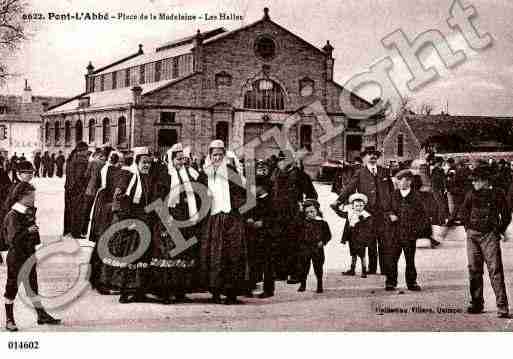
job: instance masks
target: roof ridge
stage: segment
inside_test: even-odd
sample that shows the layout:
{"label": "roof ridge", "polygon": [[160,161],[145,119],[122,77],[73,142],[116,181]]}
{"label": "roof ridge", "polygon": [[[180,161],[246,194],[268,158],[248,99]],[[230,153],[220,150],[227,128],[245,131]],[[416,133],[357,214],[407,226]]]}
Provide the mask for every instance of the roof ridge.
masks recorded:
{"label": "roof ridge", "polygon": [[[157,52],[185,45],[185,44],[192,43],[197,34],[193,34],[185,37],[170,41],[156,48],[156,52]],[[200,34],[203,40],[206,40],[212,37],[219,35],[223,33],[228,32],[224,27],[218,27]]]}
{"label": "roof ridge", "polygon": [[144,54],[144,52],[142,50],[142,45],[139,45],[140,47],[139,51],[130,55],[127,56],[119,60],[102,67],[93,71],[92,74],[96,74],[101,72],[109,68],[120,64],[128,60],[132,59],[136,57]]}

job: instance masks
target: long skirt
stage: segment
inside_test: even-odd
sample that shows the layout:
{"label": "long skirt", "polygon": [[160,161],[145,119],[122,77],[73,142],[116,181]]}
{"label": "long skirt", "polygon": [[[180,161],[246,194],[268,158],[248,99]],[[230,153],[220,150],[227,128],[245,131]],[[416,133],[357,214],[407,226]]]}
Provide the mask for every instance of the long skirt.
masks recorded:
{"label": "long skirt", "polygon": [[[89,238],[89,241],[96,242],[90,260],[91,269],[90,282],[94,288],[100,288],[106,290],[119,290],[121,281],[121,269],[117,266],[112,266],[110,261],[103,261],[98,254],[98,241],[100,241],[105,231],[113,224],[112,201],[112,197],[110,193],[100,191],[97,197],[94,205]],[[122,257],[122,253],[118,242],[121,240],[117,234],[111,239],[106,237],[102,239],[109,242],[109,250],[115,257]]]}
{"label": "long skirt", "polygon": [[209,217],[207,222],[201,244],[201,250],[200,255],[202,280],[203,284],[212,291],[225,292],[229,291],[239,293],[246,291],[246,284],[249,279],[249,270],[247,264],[247,249],[244,237],[245,231],[245,224],[240,216],[232,214],[219,213]]}
{"label": "long skirt", "polygon": [[[149,245],[144,250],[137,258],[131,258],[131,262],[127,262],[125,258],[134,254],[138,250],[140,245],[143,245],[143,241],[136,230],[128,229],[122,229],[115,233],[112,238],[102,238],[102,240],[108,240],[108,247],[113,257],[99,258],[103,263],[101,271],[99,273],[98,283],[113,289],[119,289],[124,293],[147,293],[151,283],[151,262],[153,249],[153,245],[151,236],[152,230],[152,224],[150,219],[150,215],[144,212],[144,206],[139,208],[132,208],[129,219],[136,219],[144,222],[150,231]],[[113,221],[118,222],[117,218]]]}
{"label": "long skirt", "polygon": [[113,196],[111,192],[107,192],[103,190],[100,190],[97,195],[94,203],[91,218],[91,224],[89,232],[89,241],[93,242],[97,242],[101,236],[108,228],[112,224],[113,218],[112,206]]}
{"label": "long skirt", "polygon": [[201,291],[199,264],[199,258],[200,242],[201,238],[199,225],[195,225],[185,228],[179,228],[185,240],[190,241],[195,236],[197,243],[182,252],[172,256],[171,251],[176,247],[172,236],[166,229],[162,223],[156,223],[153,236],[153,257],[151,262],[152,274],[152,292],[160,296],[181,295],[188,293]]}
{"label": "long skirt", "polygon": [[67,234],[71,233],[72,221],[72,198],[71,193],[69,189],[65,189],[64,196],[65,205],[64,206],[64,218],[63,231],[63,235],[67,235]]}

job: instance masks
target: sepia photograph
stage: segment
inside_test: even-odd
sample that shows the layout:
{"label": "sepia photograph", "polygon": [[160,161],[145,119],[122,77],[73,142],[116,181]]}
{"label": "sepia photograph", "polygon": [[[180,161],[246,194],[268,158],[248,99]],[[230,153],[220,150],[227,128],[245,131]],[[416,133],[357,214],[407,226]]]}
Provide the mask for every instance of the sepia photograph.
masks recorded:
{"label": "sepia photograph", "polygon": [[[513,289],[513,2],[506,0],[347,0],[343,1],[265,0],[139,0],[0,0],[0,284],[4,304],[0,309],[0,339],[4,352],[40,352],[76,332],[69,344],[81,346],[87,334],[97,335],[89,343],[114,342],[130,355],[132,337],[140,343],[150,331],[158,344],[179,333],[202,333],[207,356],[219,333],[241,334],[237,355],[258,355],[248,344],[273,339],[272,333],[295,334],[295,349],[315,356],[324,340],[354,340],[354,355],[369,346],[365,336],[381,334],[380,346],[388,342],[382,335],[397,333],[398,346],[413,334],[446,333],[436,339],[445,343],[452,333],[512,332],[513,326],[508,298]],[[299,349],[315,333],[325,333],[304,352]]]}

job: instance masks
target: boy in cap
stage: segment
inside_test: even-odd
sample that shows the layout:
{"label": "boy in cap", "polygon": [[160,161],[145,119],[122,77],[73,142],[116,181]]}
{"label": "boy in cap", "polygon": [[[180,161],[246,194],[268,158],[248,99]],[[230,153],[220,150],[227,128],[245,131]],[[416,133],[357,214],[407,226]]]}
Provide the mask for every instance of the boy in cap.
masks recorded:
{"label": "boy in cap", "polygon": [[507,295],[504,279],[504,275],[500,243],[500,235],[504,233],[511,219],[511,213],[508,208],[504,192],[500,189],[490,186],[491,171],[487,164],[481,163],[473,170],[472,179],[473,189],[468,192],[463,203],[449,222],[453,223],[456,218],[462,219],[467,232],[467,250],[471,299],[471,304],[466,311],[471,314],[477,314],[482,313],[484,308],[483,287],[483,265],[486,261],[492,287],[495,294],[499,318],[510,318]]}
{"label": "boy in cap", "polygon": [[385,248],[384,259],[386,263],[386,278],[385,289],[388,291],[395,290],[397,284],[398,268],[398,261],[402,252],[404,252],[406,264],[406,269],[405,273],[407,288],[412,291],[420,291],[421,289],[417,282],[417,274],[415,264],[416,240],[426,225],[427,217],[422,201],[417,192],[412,189],[412,184],[414,175],[410,169],[405,169],[398,172],[396,175],[398,187],[392,194],[391,203],[391,210],[388,216],[390,223],[388,237],[385,242]]}
{"label": "boy in cap", "polygon": [[336,213],[346,220],[341,241],[344,245],[348,241],[351,258],[351,268],[342,274],[354,276],[357,259],[360,258],[361,264],[361,277],[366,279],[367,275],[365,253],[370,241],[374,239],[376,235],[372,215],[364,209],[368,200],[366,195],[362,193],[354,193],[349,198],[349,205],[340,210],[337,207]]}
{"label": "boy in cap", "polygon": [[319,202],[314,199],[306,199],[302,205],[306,216],[302,219],[297,228],[298,233],[297,240],[298,238],[299,254],[298,258],[299,266],[299,276],[300,286],[297,292],[304,292],[306,289],[306,281],[310,268],[310,263],[313,263],[314,272],[317,279],[317,293],[323,293],[323,266],[325,258],[323,247],[328,243],[331,238],[331,232],[328,223],[322,219]]}

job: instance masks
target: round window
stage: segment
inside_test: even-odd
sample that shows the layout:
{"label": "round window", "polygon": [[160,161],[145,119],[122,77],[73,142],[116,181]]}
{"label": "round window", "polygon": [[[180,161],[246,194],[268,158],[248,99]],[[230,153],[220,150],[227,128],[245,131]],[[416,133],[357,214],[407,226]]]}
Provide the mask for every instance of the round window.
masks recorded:
{"label": "round window", "polygon": [[255,52],[257,56],[266,61],[268,61],[275,57],[276,49],[276,45],[273,39],[269,37],[266,36],[258,38],[255,42]]}

